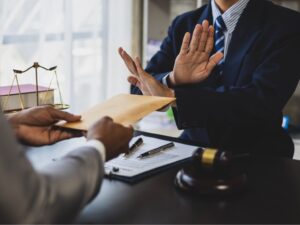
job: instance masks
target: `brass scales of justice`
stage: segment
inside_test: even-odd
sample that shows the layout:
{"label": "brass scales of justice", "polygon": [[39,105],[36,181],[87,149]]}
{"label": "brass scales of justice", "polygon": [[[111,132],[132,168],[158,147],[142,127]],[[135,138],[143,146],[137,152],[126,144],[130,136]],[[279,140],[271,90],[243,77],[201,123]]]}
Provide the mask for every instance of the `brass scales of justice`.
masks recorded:
{"label": "brass scales of justice", "polygon": [[[19,81],[18,76],[27,72],[32,69],[36,70],[35,71],[35,92],[34,92],[36,96],[36,106],[48,105],[50,104],[42,104],[47,97],[48,94],[51,89],[51,86],[55,78],[56,81],[56,85],[58,90],[60,102],[52,104],[50,105],[57,109],[62,110],[68,109],[70,107],[69,105],[64,103],[63,100],[57,74],[57,66],[47,68],[38,64],[38,62],[34,62],[34,64],[30,67],[23,71],[21,70],[13,69],[14,75],[14,77],[7,96],[5,100],[4,99],[3,110],[7,104],[13,88],[15,81],[16,83],[17,88],[20,104],[20,109],[8,110],[4,110],[4,113],[11,113],[15,111],[20,111],[25,109],[25,106],[24,101],[22,97],[22,94]],[[49,72],[53,72],[53,74],[50,83],[43,100],[41,101],[39,94],[39,88],[38,69],[40,68]]]}

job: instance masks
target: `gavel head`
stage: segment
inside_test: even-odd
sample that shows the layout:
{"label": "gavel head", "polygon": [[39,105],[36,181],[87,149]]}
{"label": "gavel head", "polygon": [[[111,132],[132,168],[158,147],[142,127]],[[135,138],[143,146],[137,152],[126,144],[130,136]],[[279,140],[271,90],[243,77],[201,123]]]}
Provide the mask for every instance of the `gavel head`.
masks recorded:
{"label": "gavel head", "polygon": [[194,153],[192,157],[192,162],[177,173],[175,180],[175,185],[181,190],[195,194],[230,194],[238,192],[244,189],[247,183],[247,177],[244,170],[249,160],[249,154],[233,154],[232,152],[206,148],[206,149],[199,148]]}
{"label": "gavel head", "polygon": [[202,171],[211,172],[218,172],[222,173],[227,171],[229,169],[231,161],[232,155],[230,152],[218,150],[217,149],[205,148],[207,149],[198,148],[194,153],[192,158],[195,169],[196,168]]}

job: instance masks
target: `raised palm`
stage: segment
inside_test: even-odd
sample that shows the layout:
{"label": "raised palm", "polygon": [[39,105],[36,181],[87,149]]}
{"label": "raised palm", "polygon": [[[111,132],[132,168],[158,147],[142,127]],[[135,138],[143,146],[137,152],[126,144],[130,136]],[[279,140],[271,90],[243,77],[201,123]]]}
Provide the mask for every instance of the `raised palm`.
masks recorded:
{"label": "raised palm", "polygon": [[204,21],[202,25],[198,24],[195,28],[192,39],[190,33],[186,33],[184,37],[180,53],[177,57],[175,63],[174,67],[173,72],[170,77],[170,81],[174,86],[178,85],[187,84],[197,83],[202,81],[206,79],[211,73],[214,68],[220,61],[223,57],[223,53],[219,52],[210,57],[211,51],[213,50],[214,42],[214,28],[209,25],[208,21]]}
{"label": "raised palm", "polygon": [[139,88],[143,94],[144,95],[153,96],[170,97],[174,97],[174,95],[173,90],[167,87],[162,84],[151,75],[145,71],[142,67],[140,60],[138,57],[134,60],[132,58],[124,49],[120,48],[119,53],[126,65],[131,74],[128,77],[128,79],[129,83]]}

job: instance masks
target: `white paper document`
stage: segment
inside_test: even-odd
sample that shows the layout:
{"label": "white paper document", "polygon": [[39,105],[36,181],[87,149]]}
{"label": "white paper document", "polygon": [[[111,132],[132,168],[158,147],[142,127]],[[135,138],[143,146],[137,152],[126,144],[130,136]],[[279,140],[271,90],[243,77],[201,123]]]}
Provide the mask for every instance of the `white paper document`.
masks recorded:
{"label": "white paper document", "polygon": [[130,146],[139,138],[143,138],[143,144],[134,152],[128,156],[124,155],[120,155],[119,157],[109,161],[105,165],[105,171],[106,175],[114,175],[126,177],[128,178],[136,176],[158,168],[166,166],[182,160],[190,158],[198,147],[174,142],[175,146],[160,152],[144,158],[140,159],[138,156],[152,149],[159,147],[168,143],[170,143],[170,141],[163,140],[144,136],[139,136],[132,139]]}

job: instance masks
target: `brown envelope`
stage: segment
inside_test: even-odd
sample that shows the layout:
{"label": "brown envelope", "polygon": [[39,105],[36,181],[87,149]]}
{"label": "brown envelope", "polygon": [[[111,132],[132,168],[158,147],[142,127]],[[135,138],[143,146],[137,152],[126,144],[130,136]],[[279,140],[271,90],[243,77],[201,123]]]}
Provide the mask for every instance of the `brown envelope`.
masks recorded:
{"label": "brown envelope", "polygon": [[147,96],[124,94],[120,94],[82,113],[82,120],[78,122],[71,123],[61,122],[57,124],[59,126],[72,129],[86,131],[91,125],[104,116],[108,116],[113,118],[114,122],[125,125],[131,125],[135,123],[147,115],[166,106],[177,100],[174,98],[161,97]]}

